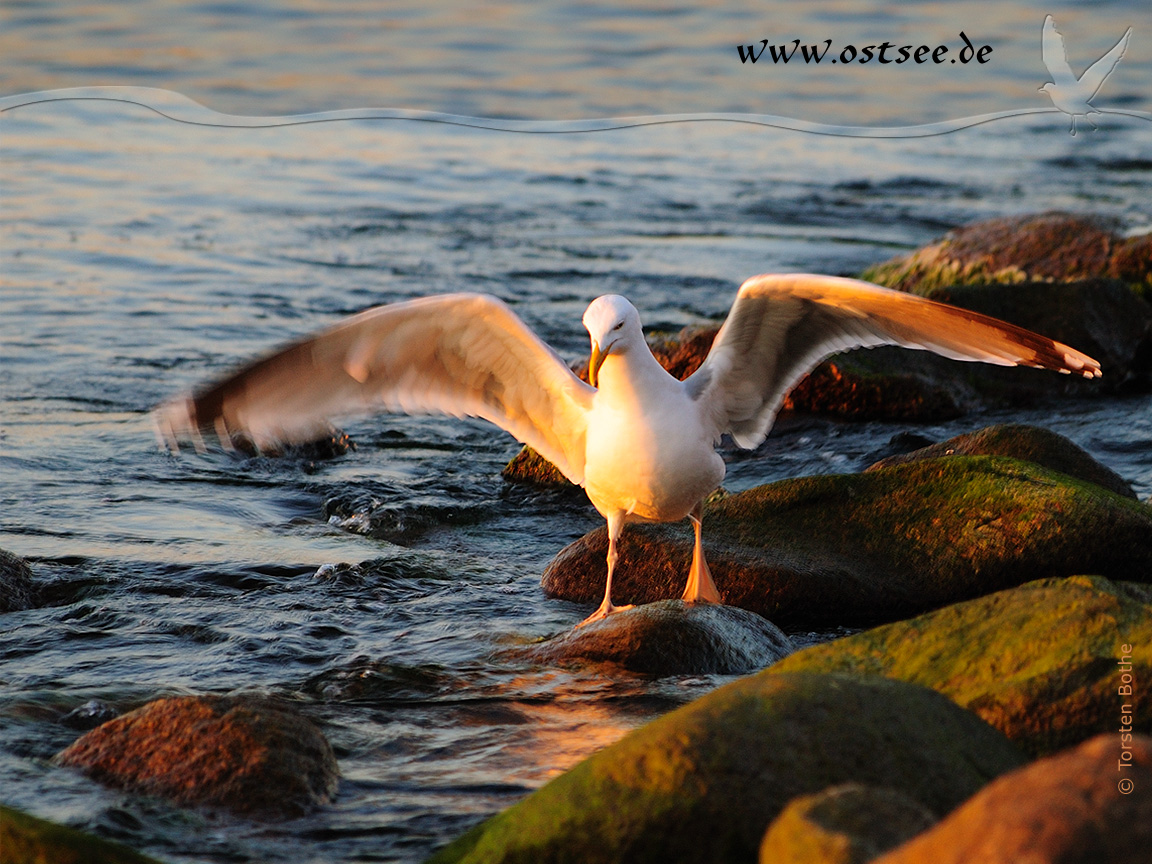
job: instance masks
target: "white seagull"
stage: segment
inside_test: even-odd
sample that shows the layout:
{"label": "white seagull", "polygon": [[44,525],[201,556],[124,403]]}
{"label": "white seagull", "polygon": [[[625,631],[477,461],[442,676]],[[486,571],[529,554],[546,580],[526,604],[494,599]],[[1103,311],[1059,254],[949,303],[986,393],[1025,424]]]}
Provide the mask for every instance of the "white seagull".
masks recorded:
{"label": "white seagull", "polygon": [[890,344],[931,351],[957,360],[1040,367],[1092,378],[1101,375],[1098,362],[1066,345],[990,317],[852,279],[818,275],[761,275],[745,281],[702,366],[683,382],[666,372],[647,347],[637,310],[623,296],[605,295],[592,302],[582,318],[592,343],[587,385],[500,300],[483,294],[448,294],[375,307],[256,361],[217,384],[158,406],[154,415],[160,437],[173,451],[183,439],[202,449],[205,433],[228,447],[241,440],[260,449],[311,441],[331,431],[332,418],[367,412],[441,413],[485,418],[537,450],[585,492],[607,523],[609,540],[605,599],[584,624],[617,611],[610,598],[618,541],[627,520],[670,522],[690,518],[695,532],[694,554],[683,600],[721,602],[701,546],[702,500],[720,485],[726,465],[714,449],[725,432],[741,447],[754,448],[764,440],[787,393],[824,358],[846,350]]}
{"label": "white seagull", "polygon": [[1053,16],[1049,14],[1045,19],[1042,32],[1042,60],[1055,81],[1043,84],[1039,91],[1048,93],[1055,107],[1071,116],[1071,134],[1076,135],[1076,119],[1082,115],[1093,127],[1097,128],[1090,115],[1100,113],[1090,103],[1125,53],[1132,30],[1128,29],[1115,46],[1093,64],[1077,79],[1067,60],[1063,37],[1055,28]]}

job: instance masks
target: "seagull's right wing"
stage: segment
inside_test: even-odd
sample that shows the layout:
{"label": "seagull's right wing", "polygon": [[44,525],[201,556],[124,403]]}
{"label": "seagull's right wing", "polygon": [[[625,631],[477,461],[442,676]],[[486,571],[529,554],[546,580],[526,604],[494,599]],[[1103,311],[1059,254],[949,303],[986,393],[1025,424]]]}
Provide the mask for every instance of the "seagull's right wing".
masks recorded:
{"label": "seagull's right wing", "polygon": [[209,388],[168,401],[155,410],[157,429],[171,448],[184,439],[200,444],[202,432],[216,436],[225,446],[244,438],[262,450],[279,444],[308,442],[328,431],[332,418],[377,410],[483,417],[535,448],[575,483],[583,482],[586,414],[595,390],[580,380],[502,301],[484,294],[453,294],[419,299],[373,308],[255,362]]}
{"label": "seagull's right wing", "polygon": [[1080,83],[1087,94],[1086,101],[1091,99],[1099,90],[1107,78],[1112,72],[1126,51],[1132,30],[1130,26],[1123,36],[1115,46],[1087,69],[1080,79]]}
{"label": "seagull's right wing", "polygon": [[750,449],[764,440],[787,393],[824,358],[846,350],[890,344],[929,351],[954,359],[1002,365],[1027,365],[1098,378],[1100,364],[1075,349],[1006,322],[971,311],[853,279],[805,274],[755,276],[745,282],[703,365],[684,382],[689,394],[704,402],[704,412],[713,419],[715,435],[730,433],[738,445]]}
{"label": "seagull's right wing", "polygon": [[1067,60],[1065,46],[1062,35],[1056,30],[1053,17],[1050,13],[1045,19],[1042,30],[1042,58],[1046,67],[1054,79],[1054,84],[1067,86],[1076,84],[1077,79]]}

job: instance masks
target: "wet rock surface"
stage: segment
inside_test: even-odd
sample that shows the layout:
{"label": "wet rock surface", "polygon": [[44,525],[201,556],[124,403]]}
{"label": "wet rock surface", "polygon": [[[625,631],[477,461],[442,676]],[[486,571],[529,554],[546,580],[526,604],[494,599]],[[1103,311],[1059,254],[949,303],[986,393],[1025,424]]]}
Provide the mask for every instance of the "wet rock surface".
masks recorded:
{"label": "wet rock surface", "polygon": [[143,855],[125,846],[0,805],[0,859],[7,864],[157,864],[156,860]]}
{"label": "wet rock surface", "polygon": [[1128,483],[1118,474],[1100,463],[1084,450],[1062,436],[1047,429],[1021,424],[1005,424],[985,428],[913,450],[909,452],[884,458],[866,469],[870,471],[935,458],[958,455],[979,455],[1006,456],[1027,461],[1105,488],[1119,495],[1135,499],[1137,497]]}
{"label": "wet rock surface", "polygon": [[[875,864],[966,864],[977,861],[987,864],[1017,864],[1024,861],[1045,864],[1142,864],[1152,858],[1152,739],[1137,735],[1123,747],[1116,732],[1096,737],[1074,749],[1043,759],[1000,777],[928,831],[876,860]],[[1125,759],[1126,767],[1118,769],[1119,758]]]}
{"label": "wet rock surface", "polygon": [[937,812],[947,812],[999,774],[1022,763],[1022,755],[999,733],[932,690],[878,677],[797,674],[755,676],[734,682],[633,732],[458,839],[432,858],[433,862],[515,861],[556,862],[744,862],[754,860],[769,822],[794,798],[848,782],[893,787]]}
{"label": "wet rock surface", "polygon": [[1105,220],[1060,212],[1051,212],[989,219],[957,228],[925,247],[870,268],[861,277],[892,288],[923,294],[935,287],[991,282],[1014,283],[1029,281],[1069,281],[1097,277],[1111,277],[1138,284],[1146,281],[1152,271],[1152,246],[1147,235],[1126,239],[1117,234],[1115,225]]}
{"label": "wet rock surface", "polygon": [[928,829],[937,821],[935,815],[921,804],[903,793],[883,787],[846,784],[792,800],[770,825],[760,847],[760,864],[864,864]]}
{"label": "wet rock surface", "polygon": [[332,748],[313,722],[282,705],[254,696],[162,698],[103,724],[82,736],[56,757],[59,764],[77,768],[101,783],[141,794],[154,795],[183,806],[207,806],[261,818],[279,818],[300,815],[331,800],[336,790],[339,774]]}
{"label": "wet rock surface", "polygon": [[0,613],[19,611],[35,607],[39,602],[38,597],[39,593],[32,570],[23,559],[5,550],[0,549]]}
{"label": "wet rock surface", "polygon": [[1120,703],[1128,703],[1136,729],[1152,734],[1152,695],[1147,688],[1135,688],[1130,698],[1119,698],[1121,660],[1127,660],[1127,671],[1141,681],[1152,680],[1152,586],[1115,582],[1099,577],[1078,576],[1064,579],[1045,579],[799,651],[775,665],[766,674],[801,671],[883,675],[931,687],[976,714],[1034,756],[1051,753],[1105,731],[1115,731]]}
{"label": "wet rock surface", "polygon": [[761,669],[795,650],[791,640],[773,624],[760,616],[742,609],[708,603],[689,604],[681,600],[665,600],[622,611],[601,620],[566,632],[519,653],[525,659],[547,663],[610,662],[634,672],[655,675],[737,674]]}
{"label": "wet rock surface", "polygon": [[[726,604],[754,611],[786,629],[876,623],[898,619],[1044,577],[1090,573],[1137,581],[1152,581],[1152,507],[1031,463],[1003,457],[954,456],[910,463],[854,475],[825,475],[782,481],[716,500],[705,508],[704,543],[712,575]],[[615,603],[643,603],[680,596],[691,559],[691,532],[686,525],[629,525],[623,533],[613,589]],[[562,550],[547,567],[541,582],[549,595],[582,602],[599,601],[604,587],[607,531],[601,527]]]}

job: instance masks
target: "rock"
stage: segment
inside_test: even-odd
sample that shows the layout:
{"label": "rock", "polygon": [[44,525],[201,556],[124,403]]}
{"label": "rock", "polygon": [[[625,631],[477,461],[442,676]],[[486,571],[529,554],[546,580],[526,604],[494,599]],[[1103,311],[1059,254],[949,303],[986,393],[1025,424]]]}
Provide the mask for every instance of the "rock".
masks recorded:
{"label": "rock", "polygon": [[[1116,731],[1096,737],[1077,748],[1043,759],[1000,777],[932,829],[876,860],[873,864],[966,864],[978,861],[985,864],[1147,864],[1152,858],[1152,739],[1137,735],[1124,751]],[[1118,759],[1123,751],[1130,755],[1130,767],[1118,768]]]}
{"label": "rock", "polygon": [[159,864],[153,859],[145,856],[125,846],[0,805],[0,856],[5,864]]}
{"label": "rock", "polygon": [[781,410],[859,420],[930,422],[957,418],[982,404],[972,389],[937,371],[919,368],[929,361],[926,352],[892,348],[880,348],[841,354],[819,365],[790,392]]}
{"label": "rock", "polygon": [[760,616],[738,608],[708,603],[690,604],[678,599],[661,601],[629,609],[563,634],[522,652],[525,659],[548,663],[577,661],[612,662],[633,672],[656,675],[740,674],[762,669],[794,650],[792,643],[780,629]]}
{"label": "rock", "polygon": [[795,799],[789,803],[769,827],[761,844],[759,861],[763,864],[863,864],[930,828],[937,821],[935,816],[917,801],[895,790],[854,784],[846,784]]}
{"label": "rock", "polygon": [[1070,281],[1098,277],[1118,277],[1137,284],[1150,274],[1148,244],[1136,238],[1127,242],[1118,236],[1109,222],[1057,212],[988,219],[955,229],[941,239],[910,254],[898,257],[865,271],[861,278],[894,288],[924,295],[933,288],[964,284]]}
{"label": "rock", "polygon": [[[1152,582],[1152,507],[1028,462],[1003,457],[957,456],[906,464],[856,475],[823,475],[780,481],[706,504],[704,542],[713,577],[726,603],[759,613],[785,629],[888,622],[1047,576],[1099,573],[1115,579]],[[617,548],[621,556],[614,577],[613,598],[616,603],[645,603],[681,595],[691,559],[691,531],[684,525],[628,525]],[[541,581],[547,595],[592,603],[603,596],[607,532],[601,527],[562,550],[547,567]]]}
{"label": "rock", "polygon": [[75,767],[102,783],[133,792],[161,797],[182,806],[206,806],[223,808],[239,814],[271,818],[301,815],[318,805],[330,802],[335,792],[339,774],[334,755],[322,733],[310,720],[283,706],[252,696],[162,698],[93,729],[56,756],[59,764]]}
{"label": "rock", "polygon": [[38,601],[38,592],[33,572],[24,560],[0,548],[0,613],[19,611],[36,607]]}
{"label": "rock", "polygon": [[[928,298],[996,317],[1073,346],[1101,363],[1103,378],[1090,380],[1079,376],[1062,376],[1002,367],[984,367],[972,382],[983,397],[1004,400],[1016,394],[1057,392],[1072,395],[1148,390],[1152,368],[1152,307],[1117,280],[1099,278],[1056,284],[1035,281],[1011,285],[962,285],[937,288],[927,293]],[[932,367],[960,372],[973,365],[933,357]]]}
{"label": "rock", "polygon": [[86,731],[94,728],[118,716],[120,712],[111,705],[95,699],[87,702],[68,712],[59,719],[62,724],[71,728]]}
{"label": "rock", "polygon": [[1128,670],[1140,681],[1152,681],[1152,587],[1128,583],[1114,583],[1101,577],[1078,576],[1069,578],[1049,578],[802,650],[776,664],[768,672],[827,672],[882,675],[933,688],[988,722],[1032,755],[1050,753],[1106,730],[1114,730],[1121,701],[1129,702],[1138,729],[1152,733],[1152,693],[1147,686],[1137,689],[1129,700],[1118,698],[1124,644],[1130,646]]}
{"label": "rock", "polygon": [[1136,495],[1129,484],[1119,475],[1096,460],[1084,450],[1063,436],[1046,429],[1022,424],[1006,424],[988,427],[905,453],[884,458],[866,469],[870,471],[927,459],[958,455],[983,455],[1006,456],[1034,463],[1069,476],[1095,484],[1123,496],[1135,499]]}
{"label": "rock", "polygon": [[931,690],[879,677],[761,674],[734,682],[649,723],[577,765],[514,806],[479,825],[431,858],[432,862],[536,862],[540,864],[616,862],[746,862],[754,859],[768,823],[794,798],[847,782],[895,787],[939,813],[949,811],[997,775],[1022,763],[1021,754],[995,730]]}

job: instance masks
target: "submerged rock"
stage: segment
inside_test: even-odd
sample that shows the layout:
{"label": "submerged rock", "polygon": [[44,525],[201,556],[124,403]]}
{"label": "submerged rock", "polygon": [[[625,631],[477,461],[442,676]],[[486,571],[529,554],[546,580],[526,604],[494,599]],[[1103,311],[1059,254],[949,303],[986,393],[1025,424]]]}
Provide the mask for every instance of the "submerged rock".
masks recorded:
{"label": "submerged rock", "polygon": [[[784,628],[888,622],[1040,578],[1089,572],[1133,581],[1152,581],[1152,507],[1033,464],[1003,457],[958,456],[910,463],[861,474],[815,476],[778,482],[716,500],[705,507],[705,547],[714,580],[726,603],[759,613]],[[680,596],[689,567],[693,536],[686,525],[628,525],[618,546],[620,557],[614,579],[613,598],[618,604],[643,603]],[[541,584],[548,595],[586,603],[600,600],[604,586],[607,531],[601,527],[562,550],[546,568]]]}
{"label": "submerged rock", "polygon": [[794,650],[792,643],[780,629],[760,616],[742,609],[710,603],[690,604],[678,599],[657,602],[622,611],[601,620],[567,632],[521,653],[527,659],[550,663],[576,661],[613,662],[633,672],[656,675],[739,674],[761,669]]}
{"label": "submerged rock", "polygon": [[122,845],[0,805],[0,859],[7,864],[159,864],[155,860]]}
{"label": "submerged rock", "polygon": [[1097,485],[1123,496],[1135,499],[1136,495],[1129,484],[1118,474],[1100,463],[1084,450],[1063,436],[1043,428],[1021,424],[1005,424],[988,427],[977,431],[956,436],[943,442],[930,444],[913,451],[884,458],[866,469],[870,471],[939,457],[961,455],[983,455],[1006,456],[1030,462]]}
{"label": "submerged rock", "polygon": [[920,803],[900,792],[888,788],[846,784],[795,799],[789,803],[769,827],[761,844],[759,861],[763,864],[864,864],[928,829],[936,822],[936,817]]}
{"label": "submerged rock", "polygon": [[161,698],[89,731],[57,756],[57,763],[78,768],[101,783],[139,793],[161,797],[179,805],[219,807],[240,814],[270,818],[296,816],[333,799],[340,774],[330,746],[316,725],[299,713],[264,699],[250,696]]}
{"label": "submerged rock", "polygon": [[948,812],[997,775],[1022,763],[1022,755],[999,733],[937,693],[909,684],[877,677],[797,674],[756,676],[739,680],[649,723],[581,763],[514,806],[473,829],[430,859],[434,862],[529,861],[541,864],[615,862],[745,862],[754,860],[767,825],[793,798],[847,782],[894,787],[938,812]]}
{"label": "submerged rock", "polygon": [[0,613],[19,611],[35,607],[38,602],[38,591],[32,570],[23,559],[5,550],[0,549]]}
{"label": "submerged rock", "polygon": [[1128,703],[1136,729],[1152,733],[1152,693],[1148,687],[1134,688],[1130,699],[1117,696],[1123,669],[1143,682],[1152,681],[1152,586],[1111,582],[1101,577],[1048,578],[798,651],[763,674],[802,672],[877,674],[931,687],[976,714],[1031,754],[1047,754],[1116,727],[1120,703]]}
{"label": "submerged rock", "polygon": [[1089,740],[1077,748],[1043,759],[998,778],[933,828],[876,860],[874,864],[967,864],[978,861],[984,864],[1020,864],[1143,864],[1152,859],[1152,739],[1138,735],[1123,744],[1115,731]]}

